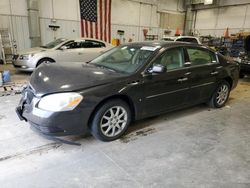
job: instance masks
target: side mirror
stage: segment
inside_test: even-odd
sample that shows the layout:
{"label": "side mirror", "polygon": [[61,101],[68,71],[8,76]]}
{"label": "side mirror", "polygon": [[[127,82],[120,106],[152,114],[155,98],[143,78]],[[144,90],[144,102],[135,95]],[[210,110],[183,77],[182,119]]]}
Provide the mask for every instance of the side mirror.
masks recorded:
{"label": "side mirror", "polygon": [[149,72],[152,73],[162,73],[167,71],[165,70],[167,70],[165,66],[160,64],[157,64],[153,65],[153,66],[150,70]]}
{"label": "side mirror", "polygon": [[68,49],[67,46],[62,46],[58,49],[60,50],[64,50]]}

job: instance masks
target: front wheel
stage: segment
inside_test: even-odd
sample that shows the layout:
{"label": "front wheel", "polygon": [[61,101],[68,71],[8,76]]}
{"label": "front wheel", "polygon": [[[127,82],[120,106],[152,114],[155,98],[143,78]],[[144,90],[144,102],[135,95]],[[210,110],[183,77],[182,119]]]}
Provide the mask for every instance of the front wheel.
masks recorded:
{"label": "front wheel", "polygon": [[95,114],[91,124],[91,132],[94,137],[100,140],[105,141],[112,141],[118,138],[124,134],[128,127],[131,121],[131,112],[129,106],[124,101],[117,99],[116,100],[112,100],[107,102],[100,107]]}
{"label": "front wheel", "polygon": [[209,102],[208,103],[209,106],[213,108],[220,108],[220,107],[224,106],[227,101],[229,97],[230,90],[230,86],[228,82],[224,81],[220,83],[212,96]]}

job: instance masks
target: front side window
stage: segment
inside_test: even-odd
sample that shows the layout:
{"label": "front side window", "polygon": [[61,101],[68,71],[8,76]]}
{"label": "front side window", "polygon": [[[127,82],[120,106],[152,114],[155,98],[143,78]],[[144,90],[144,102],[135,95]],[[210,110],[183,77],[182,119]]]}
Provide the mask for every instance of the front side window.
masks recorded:
{"label": "front side window", "polygon": [[157,48],[151,47],[143,47],[135,46],[137,47],[127,46],[123,46],[121,47],[117,47],[101,55],[95,59],[91,61],[91,63],[97,66],[98,66],[111,69],[115,71],[126,73],[132,73],[136,71],[140,67],[144,65],[150,56],[156,49]]}
{"label": "front side window", "polygon": [[164,66],[169,70],[177,69],[183,67],[184,63],[184,57],[183,48],[172,48],[174,49],[169,49],[165,51],[162,55],[155,60],[154,64],[160,64]]}
{"label": "front side window", "polygon": [[187,51],[189,58],[190,61],[192,66],[207,64],[216,62],[216,57],[214,53],[204,49],[194,48],[187,48]]}
{"label": "front side window", "polygon": [[81,41],[70,41],[65,44],[63,45],[68,49],[72,49],[81,48]]}

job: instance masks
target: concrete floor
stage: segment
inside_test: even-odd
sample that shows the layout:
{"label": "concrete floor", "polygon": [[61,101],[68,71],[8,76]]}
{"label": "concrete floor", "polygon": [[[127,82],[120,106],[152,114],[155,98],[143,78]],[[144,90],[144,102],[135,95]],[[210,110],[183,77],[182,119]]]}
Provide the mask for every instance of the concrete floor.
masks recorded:
{"label": "concrete floor", "polygon": [[104,187],[151,187],[204,188],[217,187],[234,188],[250,188],[250,78],[245,78],[232,93],[228,105],[220,109],[209,109],[205,104],[137,122],[130,127],[128,133],[121,139],[108,143],[100,142],[91,137],[69,137],[65,139],[78,142],[82,146],[74,146],[60,143],[46,139],[33,132],[25,122],[20,122],[13,111],[20,97],[19,95],[14,96],[0,97],[0,188],[27,187],[61,187]]}

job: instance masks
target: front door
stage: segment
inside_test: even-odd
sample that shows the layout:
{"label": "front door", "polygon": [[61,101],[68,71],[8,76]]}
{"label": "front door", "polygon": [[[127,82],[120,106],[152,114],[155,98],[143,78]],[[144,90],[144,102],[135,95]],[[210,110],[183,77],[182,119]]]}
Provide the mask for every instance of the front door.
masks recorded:
{"label": "front door", "polygon": [[68,62],[70,65],[70,62],[80,62],[81,59],[79,54],[81,51],[81,45],[82,41],[69,41],[56,51],[57,55],[56,56],[56,61],[59,62]]}
{"label": "front door", "polygon": [[182,106],[186,103],[187,94],[189,89],[189,79],[188,68],[184,67],[184,52],[183,48],[171,48],[162,53],[151,65],[158,64],[164,65],[167,69],[167,71],[163,73],[159,73],[145,74],[144,77],[144,81],[143,85],[144,89],[144,111],[145,115],[150,114],[156,114]]}

